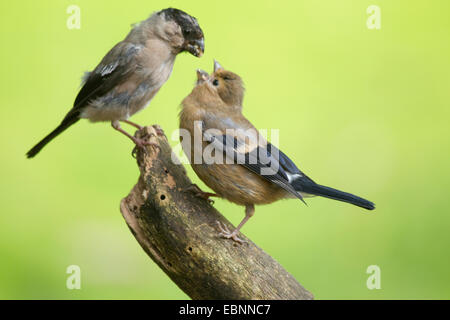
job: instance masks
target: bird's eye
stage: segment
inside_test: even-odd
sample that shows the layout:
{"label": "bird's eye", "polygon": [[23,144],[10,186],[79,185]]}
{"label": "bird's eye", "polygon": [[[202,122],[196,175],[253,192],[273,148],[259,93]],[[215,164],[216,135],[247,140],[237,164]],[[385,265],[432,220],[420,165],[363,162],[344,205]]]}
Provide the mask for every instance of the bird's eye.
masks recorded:
{"label": "bird's eye", "polygon": [[212,81],[214,82],[212,82],[214,86],[218,86],[219,85],[219,81],[216,79],[214,80]]}

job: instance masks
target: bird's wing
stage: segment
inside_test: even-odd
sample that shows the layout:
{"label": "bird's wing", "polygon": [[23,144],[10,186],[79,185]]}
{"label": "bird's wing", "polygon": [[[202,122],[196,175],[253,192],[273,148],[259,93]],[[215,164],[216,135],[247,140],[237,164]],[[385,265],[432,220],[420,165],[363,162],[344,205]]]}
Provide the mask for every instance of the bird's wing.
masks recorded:
{"label": "bird's wing", "polygon": [[204,139],[213,145],[216,150],[225,154],[227,158],[232,158],[234,162],[243,166],[249,170],[269,181],[276,184],[304,202],[302,196],[291,184],[293,180],[303,179],[312,182],[312,180],[302,173],[292,161],[282,152],[270,143],[250,143],[242,136],[225,134],[219,132],[215,134],[212,130],[208,130],[203,132]]}
{"label": "bird's wing", "polygon": [[119,84],[124,82],[139,67],[136,61],[136,57],[141,49],[141,46],[127,42],[120,42],[110,50],[100,63],[88,76],[75,100],[73,108],[69,114],[75,112],[79,111],[91,101],[106,94]]}

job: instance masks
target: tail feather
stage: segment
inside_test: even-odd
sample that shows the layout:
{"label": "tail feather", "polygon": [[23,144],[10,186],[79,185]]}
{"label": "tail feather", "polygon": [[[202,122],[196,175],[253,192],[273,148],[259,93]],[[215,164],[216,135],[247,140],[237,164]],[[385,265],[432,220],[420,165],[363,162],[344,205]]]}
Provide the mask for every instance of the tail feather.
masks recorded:
{"label": "tail feather", "polygon": [[26,153],[27,158],[31,158],[41,151],[42,147],[43,148],[51,141],[61,133],[75,123],[80,119],[76,113],[65,118],[59,126],[44,138],[30,150]]}
{"label": "tail feather", "polygon": [[329,187],[324,186],[313,183],[307,185],[303,184],[295,186],[295,180],[293,183],[295,189],[301,192],[307,193],[324,197],[335,200],[346,202],[366,209],[371,210],[375,209],[375,204],[367,200],[352,194],[334,189]]}

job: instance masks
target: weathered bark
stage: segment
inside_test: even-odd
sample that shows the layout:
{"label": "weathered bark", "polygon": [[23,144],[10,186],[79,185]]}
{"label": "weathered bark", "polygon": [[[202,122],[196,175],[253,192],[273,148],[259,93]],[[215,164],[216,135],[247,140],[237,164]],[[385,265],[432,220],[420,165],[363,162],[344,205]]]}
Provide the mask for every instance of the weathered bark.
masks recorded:
{"label": "weathered bark", "polygon": [[157,136],[153,127],[147,127],[137,133],[137,137],[151,136],[150,141],[158,143],[159,148],[149,146],[137,152],[137,161],[140,171],[139,180],[128,196],[122,200],[120,209],[131,231],[144,250],[173,281],[192,299],[312,299],[313,295],[305,289],[277,262],[247,238],[240,236],[248,243],[238,244],[231,240],[219,237],[218,232],[217,221],[224,223],[232,230],[233,226],[211,205],[205,200],[195,195],[189,188],[191,183],[183,166],[175,164],[171,159],[172,151],[165,137]]}

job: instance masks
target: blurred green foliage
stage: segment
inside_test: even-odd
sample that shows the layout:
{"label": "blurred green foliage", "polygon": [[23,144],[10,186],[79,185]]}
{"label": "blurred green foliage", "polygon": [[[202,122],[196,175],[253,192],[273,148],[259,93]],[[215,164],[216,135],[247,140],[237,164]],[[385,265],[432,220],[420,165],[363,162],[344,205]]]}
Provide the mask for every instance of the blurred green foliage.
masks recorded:
{"label": "blurred green foliage", "polygon": [[[181,299],[186,297],[144,253],[128,230],[118,209],[121,198],[128,194],[139,176],[130,141],[112,130],[109,124],[78,123],[53,142],[33,160],[26,160],[25,152],[57,125],[72,105],[84,71],[92,69],[109,49],[126,35],[132,23],[145,19],[151,12],[170,6],[180,8],[197,17],[205,33],[206,51],[201,60],[187,54],[178,56],[172,76],[146,110],[132,118],[142,124],[159,123],[169,135],[177,128],[180,101],[193,89],[196,67],[211,71],[214,57],[226,68],[243,76],[247,91],[243,111],[258,128],[280,128],[280,146],[309,175],[318,182],[358,194],[375,202],[378,208],[370,214],[359,208],[325,199],[309,199],[307,207],[299,201],[288,200],[257,208],[255,216],[242,231],[274,257],[319,299],[375,299],[450,298],[449,130],[450,72],[450,1],[365,0],[319,1],[152,1],[24,0],[0,3],[2,48],[0,55],[1,72],[0,129],[1,133],[0,298],[44,299],[117,298]],[[80,265],[82,273],[82,290],[67,290],[65,269],[72,264]],[[215,206],[236,224],[243,217],[244,208],[217,199]],[[71,3],[81,7],[81,30],[70,30],[66,28],[67,8]],[[366,8],[373,3],[381,7],[381,30],[368,30]],[[366,269],[370,264],[381,267],[381,290],[368,290]],[[189,168],[191,179],[203,186]]]}

